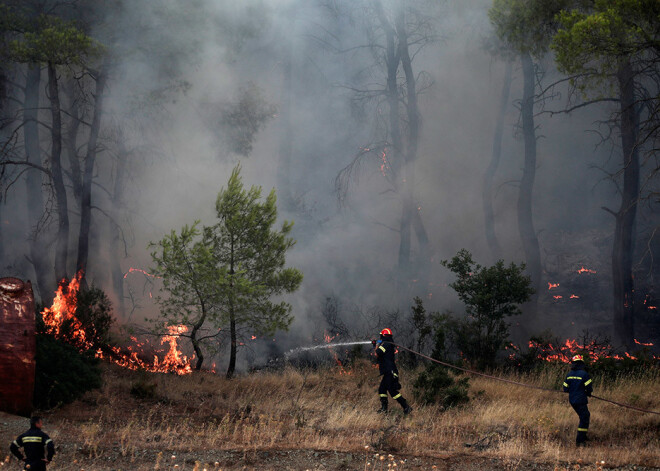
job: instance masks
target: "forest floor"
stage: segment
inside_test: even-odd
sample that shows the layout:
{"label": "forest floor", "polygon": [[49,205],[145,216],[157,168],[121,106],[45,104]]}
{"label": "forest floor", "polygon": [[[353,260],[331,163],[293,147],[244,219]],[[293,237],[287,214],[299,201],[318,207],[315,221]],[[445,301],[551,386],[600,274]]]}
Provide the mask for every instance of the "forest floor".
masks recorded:
{"label": "forest floor", "polygon": [[[57,455],[49,470],[272,470],[545,470],[660,469],[660,422],[657,415],[645,414],[591,400],[590,445],[579,449],[573,443],[578,420],[563,394],[531,390],[482,378],[470,378],[470,402],[464,407],[443,411],[440,407],[416,405],[410,387],[416,372],[402,372],[403,392],[415,408],[411,416],[403,416],[397,403],[391,404],[392,411],[384,416],[376,413],[378,373],[366,360],[349,368],[293,369],[257,372],[230,380],[207,372],[183,376],[137,373],[104,364],[104,386],[73,403],[44,413],[45,429],[57,444]],[[597,395],[659,411],[660,407],[660,380],[656,371],[639,377],[624,377],[604,385],[595,380]],[[540,374],[506,377],[538,386],[554,388],[563,380],[564,368],[549,368]],[[0,415],[0,442],[8,445],[28,424],[26,419]],[[10,469],[20,469],[16,460],[7,458],[1,465]]]}

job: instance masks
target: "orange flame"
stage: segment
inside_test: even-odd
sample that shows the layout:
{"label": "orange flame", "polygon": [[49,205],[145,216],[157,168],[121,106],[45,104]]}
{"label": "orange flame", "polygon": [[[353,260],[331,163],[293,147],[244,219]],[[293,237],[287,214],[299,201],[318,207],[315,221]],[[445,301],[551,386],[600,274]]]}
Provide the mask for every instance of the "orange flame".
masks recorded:
{"label": "orange flame", "polygon": [[557,288],[561,285],[558,283],[550,283],[549,281],[548,286],[548,290],[550,290],[554,288]]}
{"label": "orange flame", "polygon": [[124,274],[123,278],[126,279],[129,274],[133,272],[138,272],[148,277],[157,278],[162,278],[162,277],[151,274],[142,269],[131,267],[130,267],[128,271]]}
{"label": "orange flame", "polygon": [[[178,347],[178,339],[182,333],[187,332],[187,327],[182,325],[168,327],[168,334],[161,339],[161,344],[169,343],[169,349],[161,362],[156,354],[152,363],[142,360],[138,353],[143,351],[144,343],[140,343],[136,337],[131,337],[132,345],[128,345],[124,352],[118,347],[108,345],[97,348],[95,356],[101,359],[105,359],[125,368],[133,370],[142,369],[152,372],[173,372],[180,375],[190,373],[192,369],[188,358],[182,355]],[[44,308],[42,315],[47,333],[76,347],[82,351],[90,350],[94,346],[92,341],[88,338],[81,322],[75,315],[77,304],[77,294],[79,290],[82,272],[79,272],[68,284],[63,279],[56,292],[52,306]],[[129,271],[142,271],[136,268]]]}
{"label": "orange flame", "polygon": [[[334,348],[329,348],[329,350],[333,356],[338,368],[340,375],[350,375],[353,373],[350,371],[345,369]],[[334,339],[340,335],[336,333],[334,336],[330,336],[326,331],[324,334],[324,339],[326,343],[330,343]]]}
{"label": "orange flame", "polygon": [[581,266],[581,267],[578,271],[577,269],[577,273],[581,274],[586,273],[590,274],[594,274],[597,272],[594,270],[588,269],[583,266]]}
{"label": "orange flame", "polygon": [[[44,308],[42,315],[43,321],[46,327],[47,333],[83,349],[87,349],[91,348],[91,343],[86,337],[86,333],[82,327],[82,324],[75,316],[77,301],[77,296],[80,286],[80,280],[83,272],[79,272],[67,285],[65,278],[61,281],[56,291],[52,306]],[[66,324],[70,331],[65,333],[63,329]]]}
{"label": "orange flame", "polygon": [[387,172],[389,169],[389,164],[387,158],[387,148],[384,148],[382,152],[380,157],[382,162],[380,166],[380,170],[383,176],[386,176]]}
{"label": "orange flame", "polygon": [[[621,355],[614,353],[614,348],[610,345],[600,344],[593,341],[588,344],[581,344],[576,340],[567,339],[563,345],[556,346],[550,343],[546,344],[542,344],[530,340],[528,344],[529,348],[537,350],[537,358],[549,362],[555,362],[570,363],[572,356],[579,353],[581,354],[586,352],[592,361],[608,358],[619,360],[626,358],[637,361],[637,357],[625,352]],[[646,346],[651,346],[652,344],[646,345],[635,340],[636,343]],[[658,356],[653,356],[652,359],[660,359]]]}

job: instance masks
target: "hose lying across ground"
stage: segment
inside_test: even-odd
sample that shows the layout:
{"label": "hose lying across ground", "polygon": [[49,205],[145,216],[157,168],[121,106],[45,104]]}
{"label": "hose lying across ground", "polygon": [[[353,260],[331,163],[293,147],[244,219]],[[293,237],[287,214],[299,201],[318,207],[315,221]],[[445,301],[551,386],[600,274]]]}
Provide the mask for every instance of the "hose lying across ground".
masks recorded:
{"label": "hose lying across ground", "polygon": [[[438,360],[436,359],[398,344],[394,344],[396,347],[441,365],[468,373],[484,377],[498,381],[513,384],[524,387],[534,389],[551,392],[563,392],[555,389],[545,388],[515,381],[471,370]],[[634,410],[645,413],[660,415],[660,412],[640,408],[630,405],[603,398],[598,396],[592,395],[591,397],[595,399],[610,403],[617,406]]]}

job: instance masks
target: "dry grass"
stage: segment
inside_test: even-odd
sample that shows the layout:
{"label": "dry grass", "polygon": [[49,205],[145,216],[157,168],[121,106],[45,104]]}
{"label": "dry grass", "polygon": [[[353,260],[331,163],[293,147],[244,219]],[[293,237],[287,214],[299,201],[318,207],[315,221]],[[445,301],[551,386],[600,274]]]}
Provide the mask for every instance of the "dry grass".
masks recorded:
{"label": "dry grass", "polygon": [[[118,459],[146,464],[138,469],[174,469],[171,455],[218,450],[241,450],[245,452],[303,449],[340,451],[364,456],[364,469],[384,466],[373,454],[397,455],[384,461],[413,456],[476,456],[505,460],[514,470],[522,460],[549,464],[559,470],[578,461],[597,470],[603,460],[607,467],[629,465],[660,466],[660,428],[658,416],[631,411],[593,400],[590,406],[592,417],[590,446],[582,450],[573,447],[578,418],[568,404],[566,395],[527,389],[482,378],[471,378],[471,401],[466,407],[447,411],[415,405],[409,388],[414,373],[403,373],[404,394],[411,399],[415,410],[411,417],[403,417],[397,403],[392,404],[393,411],[385,417],[376,414],[378,374],[367,362],[357,364],[347,376],[332,368],[313,371],[288,370],[256,373],[229,381],[221,377],[205,373],[182,377],[167,375],[149,375],[146,380],[157,383],[154,398],[140,400],[130,395],[131,386],[142,376],[113,367],[106,367],[104,388],[87,395],[83,400],[55,412],[48,417],[47,429],[59,444],[69,466],[58,469],[80,469],[78,463]],[[610,384],[596,385],[596,394],[660,411],[659,379],[656,372],[640,377],[620,378]],[[513,379],[545,387],[553,387],[564,370],[549,370],[533,377],[520,376]]]}

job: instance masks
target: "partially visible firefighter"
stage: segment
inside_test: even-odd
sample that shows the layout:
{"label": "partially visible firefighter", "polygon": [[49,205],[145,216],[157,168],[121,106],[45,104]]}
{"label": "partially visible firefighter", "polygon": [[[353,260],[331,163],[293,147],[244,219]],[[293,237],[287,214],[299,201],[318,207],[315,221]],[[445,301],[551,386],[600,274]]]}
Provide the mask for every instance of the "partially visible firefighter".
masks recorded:
{"label": "partially visible firefighter", "polygon": [[574,355],[571,361],[571,368],[563,384],[563,390],[569,394],[569,402],[579,417],[579,423],[577,431],[576,446],[584,446],[587,440],[587,433],[589,428],[590,414],[588,407],[588,397],[590,397],[593,391],[592,380],[586,370],[584,360],[582,355]]}
{"label": "partially visible firefighter", "polygon": [[380,333],[380,338],[372,341],[375,351],[379,367],[379,371],[382,378],[378,391],[380,396],[381,408],[377,411],[384,414],[388,409],[388,393],[400,404],[405,415],[410,413],[412,409],[400,392],[401,386],[399,379],[399,373],[395,363],[395,346],[391,329],[385,328]]}
{"label": "partially visible firefighter", "polygon": [[[35,416],[30,419],[30,429],[17,437],[10,445],[10,449],[11,453],[24,463],[24,469],[31,471],[46,471],[46,465],[52,461],[55,452],[54,445],[52,440],[42,429],[43,422],[40,417]],[[21,453],[20,448],[24,448],[25,456]]]}

